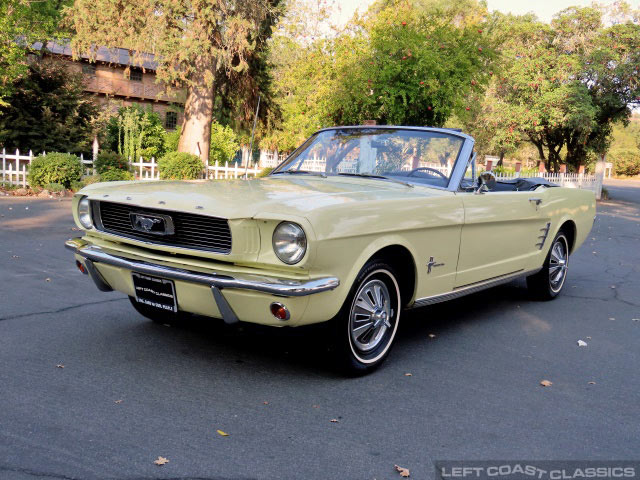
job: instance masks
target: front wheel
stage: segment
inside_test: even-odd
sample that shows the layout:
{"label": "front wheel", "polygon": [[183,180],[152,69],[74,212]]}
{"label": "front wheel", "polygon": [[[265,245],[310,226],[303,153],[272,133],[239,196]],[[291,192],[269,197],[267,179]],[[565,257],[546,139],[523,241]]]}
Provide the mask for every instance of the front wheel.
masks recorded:
{"label": "front wheel", "polygon": [[564,232],[560,231],[553,240],[551,247],[541,270],[534,275],[527,277],[527,285],[533,297],[542,300],[550,300],[559,295],[564,285],[568,271],[569,257],[569,244],[566,236]]}
{"label": "front wheel", "polygon": [[361,270],[340,312],[332,321],[332,342],[335,346],[335,359],[342,370],[352,374],[363,374],[372,371],[384,361],[390,350],[398,328],[401,308],[401,297],[396,275],[392,267],[382,261],[370,261]]}

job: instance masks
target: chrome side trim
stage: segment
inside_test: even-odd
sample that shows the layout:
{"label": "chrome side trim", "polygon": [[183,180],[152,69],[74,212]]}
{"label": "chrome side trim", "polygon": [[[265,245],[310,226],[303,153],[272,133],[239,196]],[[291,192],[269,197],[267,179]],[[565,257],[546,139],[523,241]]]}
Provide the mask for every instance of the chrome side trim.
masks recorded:
{"label": "chrome side trim", "polygon": [[549,233],[550,228],[551,224],[552,223],[548,222],[545,227],[540,229],[540,232],[543,234],[538,237],[538,243],[534,246],[539,247],[539,250],[542,250]]}
{"label": "chrome side trim", "polygon": [[537,273],[541,268],[532,270],[520,270],[479,282],[455,288],[453,291],[428,297],[418,299],[408,308],[415,308],[434,304],[450,300],[474,293],[503,284],[524,276],[528,276]]}
{"label": "chrome side trim", "polygon": [[133,260],[109,254],[97,246],[91,245],[80,238],[74,238],[65,242],[65,246],[77,254],[96,263],[103,263],[135,271],[165,278],[203,284],[211,287],[252,290],[284,297],[304,296],[336,289],[340,284],[339,278],[329,277],[301,281],[254,275],[244,275],[240,278],[227,275],[212,273],[205,273]]}

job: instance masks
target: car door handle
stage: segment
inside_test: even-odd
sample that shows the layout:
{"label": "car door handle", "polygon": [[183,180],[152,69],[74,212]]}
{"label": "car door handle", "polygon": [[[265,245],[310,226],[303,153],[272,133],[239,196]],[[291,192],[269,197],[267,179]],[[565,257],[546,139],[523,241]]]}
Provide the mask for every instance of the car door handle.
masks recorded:
{"label": "car door handle", "polygon": [[540,198],[529,198],[529,202],[535,203],[536,206],[540,205],[542,203],[542,199]]}

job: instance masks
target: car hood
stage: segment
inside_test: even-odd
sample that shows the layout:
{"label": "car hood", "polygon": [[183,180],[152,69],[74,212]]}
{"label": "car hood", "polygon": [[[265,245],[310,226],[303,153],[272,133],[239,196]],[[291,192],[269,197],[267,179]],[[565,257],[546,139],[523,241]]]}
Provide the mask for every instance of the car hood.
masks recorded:
{"label": "car hood", "polygon": [[94,184],[86,187],[81,191],[91,199],[117,202],[146,207],[189,212],[231,219],[250,218],[271,212],[284,213],[306,217],[312,211],[326,208],[347,207],[354,202],[370,201],[374,202],[397,198],[439,196],[448,193],[442,190],[419,186],[411,187],[386,180],[331,176],[326,178],[314,176],[271,176],[263,178],[244,180],[112,182]]}

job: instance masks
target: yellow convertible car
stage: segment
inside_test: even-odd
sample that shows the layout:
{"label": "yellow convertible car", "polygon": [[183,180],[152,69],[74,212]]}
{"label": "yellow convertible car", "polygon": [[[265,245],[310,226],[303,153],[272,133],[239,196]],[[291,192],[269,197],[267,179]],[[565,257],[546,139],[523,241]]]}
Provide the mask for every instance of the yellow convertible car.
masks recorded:
{"label": "yellow convertible car", "polygon": [[227,181],[174,181],[96,183],[85,188],[73,198],[73,216],[85,236],[68,240],[65,245],[75,253],[76,265],[103,291],[116,290],[128,295],[138,313],[163,324],[188,313],[223,319],[226,323],[247,322],[276,326],[296,326],[330,321],[334,358],[350,371],[365,372],[377,367],[390,351],[404,310],[449,300],[525,276],[534,297],[551,300],[563,290],[571,253],[583,243],[594,223],[595,199],[593,192],[558,187],[538,177],[499,181],[489,172],[477,174],[473,138],[455,130],[417,127],[362,126],[329,128],[318,131],[265,178]]}

